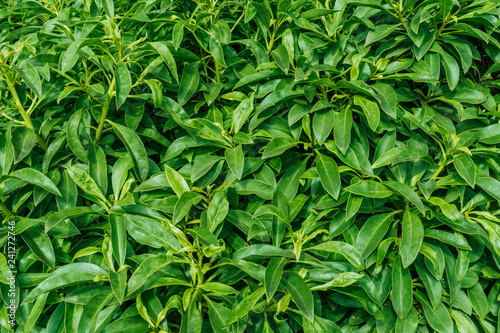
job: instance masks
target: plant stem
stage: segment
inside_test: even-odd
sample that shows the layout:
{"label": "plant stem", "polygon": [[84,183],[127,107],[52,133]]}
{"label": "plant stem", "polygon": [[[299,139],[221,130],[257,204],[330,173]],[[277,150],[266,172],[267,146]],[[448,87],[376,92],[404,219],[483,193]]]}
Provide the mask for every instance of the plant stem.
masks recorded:
{"label": "plant stem", "polygon": [[101,115],[98,127],[96,131],[96,135],[95,140],[97,142],[99,142],[102,131],[103,131],[104,123],[106,119],[109,108],[109,104],[110,104],[109,100],[103,104],[102,109]]}
{"label": "plant stem", "polygon": [[209,54],[211,54],[211,53],[202,43],[199,39],[195,32],[195,31],[190,29],[190,30],[192,34],[195,38],[199,45],[202,49],[203,50]]}
{"label": "plant stem", "polygon": [[14,84],[9,76],[6,76],[6,81],[13,98],[16,106],[22,118],[23,118],[24,124],[28,129],[33,129],[36,137],[36,140],[40,147],[45,151],[47,150],[47,145],[41,137],[36,131],[33,124],[29,114],[25,110],[20,100],[16,90]]}
{"label": "plant stem", "polygon": [[445,167],[447,163],[447,157],[445,157],[443,161],[438,168],[434,173],[430,179],[430,180],[434,180],[438,177],[440,173]]}
{"label": "plant stem", "polygon": [[103,104],[102,109],[101,115],[98,127],[96,133],[95,142],[99,142],[103,129],[106,118],[109,110],[109,106],[112,98],[112,92],[114,91],[115,83],[115,77],[113,77],[113,79],[110,85],[110,87],[108,91],[108,100]]}

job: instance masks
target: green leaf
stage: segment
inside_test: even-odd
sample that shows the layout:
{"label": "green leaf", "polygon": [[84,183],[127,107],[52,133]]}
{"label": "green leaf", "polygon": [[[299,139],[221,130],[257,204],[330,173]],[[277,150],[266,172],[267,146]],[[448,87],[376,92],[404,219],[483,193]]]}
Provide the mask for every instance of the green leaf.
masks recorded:
{"label": "green leaf", "polygon": [[361,274],[350,272],[344,272],[346,273],[341,273],[337,275],[334,279],[322,285],[316,286],[311,288],[311,290],[326,290],[331,288],[340,287],[346,287],[355,283],[361,280],[365,275],[362,272]]}
{"label": "green leaf", "polygon": [[75,166],[71,166],[71,167],[67,169],[69,175],[76,184],[79,187],[85,192],[98,198],[105,202],[107,202],[106,198],[100,190],[98,186],[94,180],[85,172]]}
{"label": "green leaf", "polygon": [[245,76],[239,80],[233,88],[234,89],[240,88],[242,86],[249,84],[268,78],[273,77],[278,74],[280,74],[280,70],[263,70],[252,74]]}
{"label": "green leaf", "polygon": [[389,228],[394,216],[398,212],[392,212],[388,213],[376,214],[368,219],[360,230],[356,238],[355,246],[363,258],[367,258],[369,254],[375,250],[382,239],[383,239]]}
{"label": "green leaf", "polygon": [[186,126],[197,129],[201,138],[218,142],[226,146],[230,146],[228,139],[222,135],[223,129],[221,125],[214,123],[207,119],[203,118],[198,118],[194,119],[191,119],[186,122]]}
{"label": "green leaf", "polygon": [[102,4],[102,5],[107,16],[111,17],[115,17],[114,4],[113,0],[104,0]]}
{"label": "green leaf", "polygon": [[363,81],[359,80],[353,80],[349,81],[341,80],[341,81],[337,83],[337,87],[342,88],[346,88],[354,90],[370,96],[372,97],[379,102],[380,102],[378,97],[374,90],[367,84]]}
{"label": "green leaf", "polygon": [[420,250],[423,241],[424,235],[424,228],[422,223],[419,217],[415,214],[408,210],[406,210],[403,217],[402,224],[402,232],[401,243],[399,251],[404,269],[411,265],[416,258]]}
{"label": "green leaf", "polygon": [[445,70],[449,88],[453,91],[457,85],[460,77],[460,70],[457,61],[448,53],[444,51],[442,51],[438,53],[440,53],[441,61]]}
{"label": "green leaf", "polygon": [[21,161],[30,154],[35,145],[36,141],[35,131],[33,129],[29,129],[25,127],[16,127],[12,129],[12,136],[11,140],[14,151],[14,163],[16,164]]}
{"label": "green leaf", "polygon": [[72,152],[84,163],[88,163],[88,160],[85,148],[83,146],[79,136],[80,130],[79,130],[82,117],[83,110],[79,109],[71,116],[68,122],[66,134],[68,145]]}
{"label": "green leaf", "polygon": [[124,333],[128,332],[133,331],[137,333],[145,333],[149,332],[149,326],[147,322],[138,314],[134,315],[124,315],[111,323],[104,329],[103,333]]}
{"label": "green leaf", "polygon": [[230,169],[233,174],[237,179],[241,180],[244,168],[244,155],[241,144],[233,148],[226,148],[225,155],[226,161]]}
{"label": "green leaf", "polygon": [[224,55],[222,45],[219,39],[216,38],[212,35],[209,40],[209,45],[210,51],[212,54],[214,61],[220,66],[227,67],[224,59]]}
{"label": "green leaf", "polygon": [[313,250],[317,250],[340,254],[343,256],[359,271],[363,270],[365,266],[363,258],[358,250],[350,244],[337,241],[330,241],[328,242],[322,243],[306,249],[303,251]]}
{"label": "green leaf", "polygon": [[276,257],[271,259],[266,269],[265,274],[265,278],[264,283],[266,292],[267,300],[271,300],[277,289],[279,285],[283,273],[283,269],[288,259],[282,257],[280,258]]}
{"label": "green leaf", "polygon": [[394,31],[396,30],[398,26],[396,25],[392,25],[380,24],[382,25],[377,25],[374,29],[369,31],[367,36],[365,40],[365,47],[388,36]]}
{"label": "green leaf", "polygon": [[145,80],[146,84],[148,85],[151,90],[151,91],[153,98],[154,107],[156,108],[160,108],[163,100],[162,91],[162,89],[160,85],[157,81],[153,80]]}
{"label": "green leaf", "polygon": [[471,317],[466,315],[461,312],[461,311],[453,309],[451,312],[451,316],[455,322],[456,325],[459,332],[469,332],[474,333],[478,332],[476,327],[470,318]]}
{"label": "green leaf", "polygon": [[353,101],[355,105],[361,107],[367,119],[369,125],[372,130],[375,131],[379,125],[380,119],[380,112],[379,108],[377,104],[361,96],[355,95]]}
{"label": "green leaf", "polygon": [[68,219],[74,218],[82,216],[87,216],[93,214],[100,214],[90,207],[82,207],[69,207],[53,213],[49,215],[45,223],[45,232],[49,232],[52,228],[62,221]]}
{"label": "green leaf", "polygon": [[165,62],[169,69],[172,75],[173,75],[177,82],[179,81],[177,72],[177,68],[175,60],[167,46],[159,42],[151,42],[150,45],[155,49]]}
{"label": "green leaf", "polygon": [[266,96],[259,106],[257,110],[258,115],[270,107],[295,97],[302,96],[304,92],[289,90],[279,90],[281,91],[277,91],[273,92]]}
{"label": "green leaf", "polygon": [[207,213],[208,223],[208,228],[210,232],[214,232],[219,224],[223,222],[228,212],[229,208],[229,203],[226,198],[226,192],[217,192],[213,197],[208,207]]}
{"label": "green leaf", "polygon": [[107,193],[108,183],[107,171],[106,156],[102,148],[93,143],[88,153],[88,158],[89,162],[88,166],[89,170],[89,174],[94,180],[98,186],[101,192],[105,194]]}
{"label": "green leaf", "polygon": [[56,274],[52,273],[49,277],[39,284],[24,298],[23,302],[27,303],[35,299],[39,296],[49,291],[57,289],[74,284],[87,282],[91,282],[95,278],[96,274],[90,273],[78,272],[74,272],[69,271],[65,272]]}
{"label": "green leaf", "polygon": [[485,293],[482,287],[478,282],[473,287],[467,290],[467,293],[470,300],[473,308],[477,315],[483,320],[489,312],[489,308],[487,307],[488,301]]}
{"label": "green leaf", "polygon": [[113,254],[118,264],[121,268],[125,263],[126,254],[127,250],[127,237],[125,221],[123,216],[115,214],[110,214],[109,219],[111,230],[110,235]]}
{"label": "green leaf", "polygon": [[47,298],[49,294],[45,292],[45,294],[40,295],[36,300],[34,305],[30,312],[29,317],[28,317],[24,326],[24,330],[27,332],[31,332],[34,327],[43,310],[46,303]]}
{"label": "green leaf", "polygon": [[220,156],[208,155],[204,155],[197,158],[196,159],[191,169],[191,174],[190,176],[192,184],[204,176],[216,163],[224,158]]}
{"label": "green leaf", "polygon": [[441,301],[435,310],[423,296],[419,295],[418,299],[423,306],[425,317],[431,327],[435,330],[440,333],[453,333],[453,323],[450,314],[447,309]]}
{"label": "green leaf", "polygon": [[490,177],[481,177],[476,180],[476,184],[483,190],[494,198],[500,201],[500,181]]}
{"label": "green leaf", "polygon": [[[297,193],[300,183],[300,178],[306,169],[307,157],[298,163],[295,163],[291,166],[288,169],[282,176],[277,185],[276,188],[279,191],[286,197],[287,202],[292,201],[295,197]],[[271,187],[273,195],[275,190]],[[271,191],[267,192],[270,193]]]}
{"label": "green leaf", "polygon": [[328,137],[334,127],[335,118],[335,114],[333,108],[328,108],[315,112],[313,120],[313,132],[316,139],[319,145],[322,145]]}
{"label": "green leaf", "polygon": [[28,229],[23,233],[22,237],[36,257],[38,258],[47,265],[52,268],[54,268],[56,263],[56,259],[53,247],[48,236],[43,232],[41,230],[37,225]]}
{"label": "green leaf", "polygon": [[59,190],[53,182],[49,178],[39,171],[32,168],[25,168],[15,171],[8,176],[2,176],[5,178],[13,178],[21,180],[39,187],[49,192],[60,196],[61,194]]}
{"label": "green leaf", "polygon": [[396,326],[395,329],[395,333],[413,333],[417,331],[418,321],[418,314],[414,307],[411,307],[411,309],[407,316],[403,319],[397,318]]}
{"label": "green leaf", "polygon": [[273,58],[275,63],[279,66],[278,67],[286,73],[288,73],[290,65],[290,61],[289,54],[285,45],[281,44],[271,52]]}
{"label": "green leaf", "polygon": [[273,187],[259,180],[248,179],[250,180],[244,180],[239,182],[235,184],[235,188],[238,194],[243,195],[250,195],[254,194],[263,199],[268,200],[272,200],[275,190]]}
{"label": "green leaf", "polygon": [[412,306],[413,297],[412,288],[412,280],[410,272],[408,268],[404,268],[402,265],[401,259],[397,258],[395,262],[392,272],[392,302],[394,310],[400,319],[404,319],[408,314]]}
{"label": "green leaf", "polygon": [[116,82],[116,108],[119,109],[123,104],[126,100],[131,90],[132,84],[131,77],[127,66],[123,61],[118,61],[117,68],[115,76]]}
{"label": "green leaf", "polygon": [[141,244],[150,246],[154,248],[158,248],[163,247],[168,250],[180,250],[181,246],[175,236],[165,227],[160,223],[150,218],[138,215],[124,214],[124,221],[128,232],[134,240]]}
{"label": "green leaf", "polygon": [[190,189],[187,183],[183,177],[174,169],[166,165],[165,166],[166,176],[169,183],[171,187],[180,199],[181,195],[185,192],[189,192],[191,190]]}
{"label": "green leaf", "polygon": [[476,178],[476,167],[471,157],[467,154],[461,154],[459,155],[455,155],[453,159],[453,163],[457,171],[464,180],[474,189]]}
{"label": "green leaf", "polygon": [[417,207],[424,216],[425,214],[425,209],[423,204],[421,200],[417,194],[408,186],[399,182],[393,181],[386,181],[382,183],[387,186],[395,192],[403,196]]}
{"label": "green leaf", "polygon": [[233,113],[232,120],[233,118],[232,126],[234,134],[238,133],[250,115],[253,110],[253,95],[250,95],[252,96],[241,101],[237,108],[233,111]]}
{"label": "green leaf", "polygon": [[30,63],[26,63],[23,69],[18,69],[20,68],[14,67],[14,68],[19,75],[20,75],[23,80],[35,93],[38,97],[42,97],[42,83],[39,75],[37,71],[34,66]]}
{"label": "green leaf", "polygon": [[133,273],[128,282],[127,287],[126,295],[130,295],[134,292],[141,288],[148,278],[152,275],[166,266],[177,262],[181,262],[183,261],[170,255],[164,254],[154,254],[148,256]]}
{"label": "green leaf", "polygon": [[432,238],[444,243],[452,245],[459,249],[466,250],[472,250],[471,248],[465,239],[465,237],[460,234],[456,234],[449,232],[441,230],[435,229],[425,230],[425,237]]}
{"label": "green leaf", "polygon": [[142,182],[146,180],[148,176],[149,172],[149,165],[148,154],[147,154],[143,143],[137,134],[132,130],[127,127],[108,121],[112,126],[116,134],[125,146],[131,157],[134,166],[135,172],[140,181]]}
{"label": "green leaf", "polygon": [[179,21],[174,25],[172,35],[172,39],[175,50],[177,51],[177,50],[182,42],[184,35],[184,29],[186,22],[184,21]]}
{"label": "green leaf", "polygon": [[318,152],[315,160],[319,176],[324,189],[337,201],[339,195],[341,186],[340,175],[338,171],[338,167],[333,158],[326,155],[321,154]]}
{"label": "green leaf", "polygon": [[238,303],[232,309],[226,322],[226,327],[237,321],[237,319],[245,316],[248,312],[252,310],[254,306],[262,297],[265,293],[265,288],[262,286],[244,298]]}
{"label": "green leaf", "polygon": [[127,270],[125,269],[118,273],[112,272],[109,273],[110,284],[113,292],[117,300],[121,303],[122,303],[125,295],[127,278]]}
{"label": "green leaf", "polygon": [[173,219],[174,225],[181,221],[181,219],[185,217],[189,212],[192,206],[195,205],[201,201],[202,197],[200,194],[193,192],[183,192],[179,199],[175,205],[173,213]]}
{"label": "green leaf", "polygon": [[78,333],[87,333],[94,332],[97,325],[99,315],[105,306],[114,298],[114,294],[110,291],[108,292],[100,293],[94,296],[85,307],[82,313],[78,323]]}
{"label": "green leaf", "polygon": [[205,298],[207,302],[209,311],[209,317],[210,323],[214,332],[218,333],[222,333],[226,331],[224,329],[226,321],[227,322],[231,312],[228,308],[221,304],[215,302],[209,299],[210,298]]}
{"label": "green leaf", "polygon": [[377,168],[391,164],[395,159],[398,156],[409,149],[402,147],[395,147],[387,151],[378,157],[372,165],[373,168]]}
{"label": "green leaf", "polygon": [[[418,275],[422,281],[426,289],[426,291],[430,299],[431,304],[434,309],[440,304],[441,300],[442,292],[442,288],[440,280],[433,276],[427,267],[423,258],[424,257],[417,257],[415,265]],[[425,249],[426,245],[422,245],[421,253],[426,253],[422,250]],[[434,268],[430,264],[429,267]]]}
{"label": "green leaf", "polygon": [[447,18],[451,11],[453,5],[453,1],[449,0],[441,0],[439,1],[440,11],[441,15],[442,13],[443,18]]}
{"label": "green leaf", "polygon": [[288,291],[291,295],[293,300],[301,312],[310,322],[314,322],[314,300],[311,292],[309,288],[302,277],[295,272],[285,272],[282,277],[282,282],[284,286]]}
{"label": "green leaf", "polygon": [[133,166],[133,162],[129,154],[117,160],[113,166],[112,171],[112,175],[111,179],[114,196],[115,201],[118,201],[123,186],[128,176],[128,172]]}
{"label": "green leaf", "polygon": [[334,135],[335,143],[340,151],[345,155],[350,143],[351,139],[351,131],[353,120],[352,112],[350,108],[345,108],[339,112],[334,114]]}
{"label": "green leaf", "polygon": [[393,193],[389,188],[382,184],[374,181],[368,180],[364,180],[352,185],[345,188],[345,191],[358,195],[366,197],[377,198],[385,198],[391,196]]}
{"label": "green leaf", "polygon": [[179,87],[178,96],[178,102],[180,106],[182,106],[187,103],[197,90],[199,82],[200,76],[198,70],[198,63],[191,63],[184,69],[183,73]]}
{"label": "green leaf", "polygon": [[283,154],[287,150],[298,145],[300,141],[287,137],[276,137],[271,140],[266,147],[262,156],[263,160],[264,159],[272,157]]}
{"label": "green leaf", "polygon": [[387,84],[378,82],[371,86],[376,91],[378,96],[380,100],[380,106],[384,112],[392,118],[395,119],[396,117],[397,99],[397,95],[394,89]]}
{"label": "green leaf", "polygon": [[237,290],[229,286],[225,285],[221,283],[213,282],[208,282],[197,286],[201,289],[208,292],[211,292],[223,295],[233,294],[237,294]]}

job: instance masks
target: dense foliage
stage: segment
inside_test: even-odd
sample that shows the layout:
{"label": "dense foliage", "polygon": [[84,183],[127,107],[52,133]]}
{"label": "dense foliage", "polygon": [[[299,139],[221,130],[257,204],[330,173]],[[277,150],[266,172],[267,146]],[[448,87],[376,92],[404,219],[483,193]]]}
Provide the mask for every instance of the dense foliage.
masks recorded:
{"label": "dense foliage", "polygon": [[[0,182],[2,211],[0,268],[2,333],[10,330],[7,304],[16,303],[16,332],[78,333],[89,332],[431,332],[449,333],[496,332],[500,321],[500,121],[500,4],[498,0],[453,1],[449,0],[286,0],[226,1],[0,0]],[[15,258],[15,292],[10,293],[9,264]]]}

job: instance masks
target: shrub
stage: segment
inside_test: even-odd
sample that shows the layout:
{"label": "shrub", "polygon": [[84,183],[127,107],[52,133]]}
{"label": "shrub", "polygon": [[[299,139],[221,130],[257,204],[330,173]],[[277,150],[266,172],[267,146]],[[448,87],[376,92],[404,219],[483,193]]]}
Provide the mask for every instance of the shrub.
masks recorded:
{"label": "shrub", "polygon": [[170,1],[0,1],[0,67],[1,121],[0,152],[2,229],[0,267],[2,333],[9,330],[11,307],[15,307],[16,332],[308,332],[496,332],[499,320],[500,266],[500,125],[499,121],[500,11],[499,1],[399,0]]}

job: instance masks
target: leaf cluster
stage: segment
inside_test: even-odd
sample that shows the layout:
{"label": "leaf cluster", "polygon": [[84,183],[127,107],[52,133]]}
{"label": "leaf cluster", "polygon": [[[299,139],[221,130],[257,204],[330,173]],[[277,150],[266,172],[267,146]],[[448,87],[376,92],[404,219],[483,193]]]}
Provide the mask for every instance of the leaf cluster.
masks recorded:
{"label": "leaf cluster", "polygon": [[[495,0],[281,0],[150,0],[146,1],[0,0],[0,207],[3,217],[0,236],[1,331],[67,333],[218,332],[429,332],[450,333],[497,332],[500,324],[500,3]],[[16,326],[9,325],[9,304],[16,304]],[[9,270],[17,271],[14,285],[9,281]]]}

